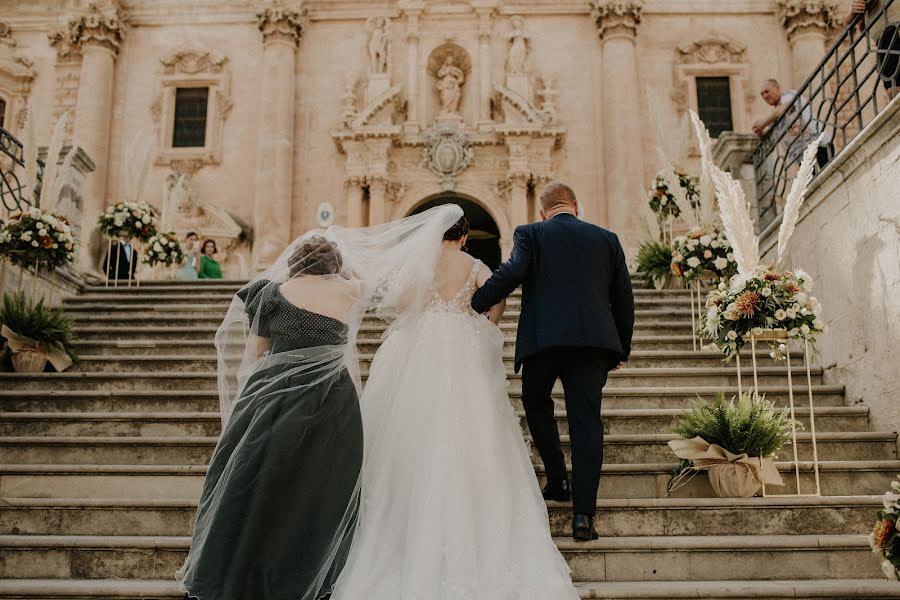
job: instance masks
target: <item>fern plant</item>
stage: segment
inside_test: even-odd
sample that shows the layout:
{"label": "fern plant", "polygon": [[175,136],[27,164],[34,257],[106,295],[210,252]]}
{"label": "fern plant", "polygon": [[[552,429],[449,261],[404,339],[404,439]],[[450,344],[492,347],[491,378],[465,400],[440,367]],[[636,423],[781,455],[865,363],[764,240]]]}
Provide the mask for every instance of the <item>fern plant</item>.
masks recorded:
{"label": "fern plant", "polygon": [[43,299],[35,303],[26,298],[23,292],[4,294],[2,305],[0,305],[0,324],[6,325],[9,329],[22,336],[28,337],[43,345],[50,346],[60,346],[74,361],[75,357],[74,344],[77,339],[74,329],[74,321],[60,310],[44,305]]}
{"label": "fern plant", "polygon": [[637,255],[638,271],[650,285],[661,285],[671,272],[672,254],[672,247],[667,243],[656,241],[647,241],[639,246]]}
{"label": "fern plant", "polygon": [[[714,403],[710,405],[698,400],[690,410],[685,411],[680,421],[672,431],[687,440],[698,436],[710,444],[717,445],[736,455],[745,454],[751,457],[770,458],[792,439],[792,421],[787,408],[777,412],[774,403],[757,394],[745,393],[728,401],[721,392],[716,395]],[[674,482],[686,471],[692,468],[691,461],[682,459],[673,470],[667,489],[670,494]],[[794,421],[795,429],[803,429],[802,424]]]}

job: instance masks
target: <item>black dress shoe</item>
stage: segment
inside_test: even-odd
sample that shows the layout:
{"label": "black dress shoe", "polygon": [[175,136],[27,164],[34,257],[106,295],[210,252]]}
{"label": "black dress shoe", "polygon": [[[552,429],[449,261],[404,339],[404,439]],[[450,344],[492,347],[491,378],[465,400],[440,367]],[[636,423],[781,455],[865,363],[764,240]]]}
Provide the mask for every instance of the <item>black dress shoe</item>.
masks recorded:
{"label": "black dress shoe", "polygon": [[543,498],[546,500],[559,501],[565,502],[571,500],[571,492],[568,480],[564,480],[557,482],[548,482],[542,491]]}
{"label": "black dress shoe", "polygon": [[599,538],[599,535],[594,527],[592,516],[583,514],[576,514],[573,518],[573,539],[580,542],[595,540]]}

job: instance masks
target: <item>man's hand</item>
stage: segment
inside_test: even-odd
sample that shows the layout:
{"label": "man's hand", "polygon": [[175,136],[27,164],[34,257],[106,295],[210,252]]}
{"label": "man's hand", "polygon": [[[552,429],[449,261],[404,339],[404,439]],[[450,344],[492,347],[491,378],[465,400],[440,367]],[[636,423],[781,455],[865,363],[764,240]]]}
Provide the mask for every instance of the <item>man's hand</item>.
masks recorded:
{"label": "man's hand", "polygon": [[850,5],[850,12],[853,14],[861,14],[866,12],[867,0],[851,0]]}
{"label": "man's hand", "polygon": [[613,371],[617,371],[626,366],[627,364],[627,362],[625,361],[621,361],[613,370]]}
{"label": "man's hand", "polygon": [[762,120],[758,120],[752,124],[752,128],[753,132],[759,137],[761,137],[765,131],[765,126]]}

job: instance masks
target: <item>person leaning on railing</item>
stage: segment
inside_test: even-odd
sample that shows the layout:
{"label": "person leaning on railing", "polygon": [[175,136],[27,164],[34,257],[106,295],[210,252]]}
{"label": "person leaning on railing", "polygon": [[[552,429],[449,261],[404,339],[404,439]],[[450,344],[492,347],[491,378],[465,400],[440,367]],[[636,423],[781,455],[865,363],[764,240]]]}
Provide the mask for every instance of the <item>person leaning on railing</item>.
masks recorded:
{"label": "person leaning on railing", "polygon": [[889,0],[850,0],[848,13],[845,18],[845,25],[850,25],[857,15],[864,14],[865,18],[860,21],[860,31],[867,27],[871,38],[877,46],[877,62],[879,74],[890,98],[896,95],[900,86],[900,0],[894,0],[892,4]]}
{"label": "person leaning on railing", "polygon": [[[799,162],[803,152],[810,143],[814,142],[821,132],[820,124],[813,117],[810,102],[802,95],[796,100],[798,93],[794,90],[783,90],[777,79],[767,79],[760,90],[761,98],[774,109],[753,123],[753,132],[761,138],[770,132],[773,139],[781,142],[790,163]],[[834,147],[830,136],[826,136],[820,143],[817,153],[817,161],[819,168],[823,168],[834,155]]]}

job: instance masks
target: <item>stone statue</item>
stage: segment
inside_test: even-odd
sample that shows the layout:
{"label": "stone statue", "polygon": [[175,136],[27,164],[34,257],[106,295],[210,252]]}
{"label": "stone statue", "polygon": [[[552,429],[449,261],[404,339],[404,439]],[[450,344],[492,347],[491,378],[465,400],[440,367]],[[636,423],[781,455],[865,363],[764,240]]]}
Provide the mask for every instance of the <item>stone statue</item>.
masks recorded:
{"label": "stone statue", "polygon": [[368,25],[370,32],[368,47],[369,61],[369,74],[384,74],[388,72],[389,66],[390,20],[385,17],[374,17],[368,20]]}
{"label": "stone statue", "polygon": [[457,115],[461,97],[461,88],[465,81],[465,76],[463,70],[456,66],[454,56],[448,55],[445,59],[443,64],[437,73],[438,82],[436,86],[440,96],[442,115]]}
{"label": "stone statue", "polygon": [[506,65],[506,71],[507,75],[521,75],[526,73],[526,64],[528,53],[528,36],[525,31],[525,23],[522,17],[517,16],[512,18],[511,23],[513,29],[510,40]]}

